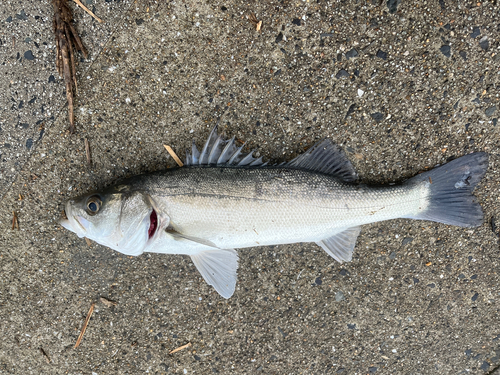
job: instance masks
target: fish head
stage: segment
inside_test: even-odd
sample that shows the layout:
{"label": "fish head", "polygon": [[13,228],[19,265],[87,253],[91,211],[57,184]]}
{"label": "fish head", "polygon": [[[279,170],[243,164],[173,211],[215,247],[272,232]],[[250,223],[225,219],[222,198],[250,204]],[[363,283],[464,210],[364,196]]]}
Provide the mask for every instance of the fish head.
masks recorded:
{"label": "fish head", "polygon": [[158,217],[157,212],[153,207],[153,203],[149,196],[141,192],[121,191],[117,190],[104,193],[92,193],[71,199],[66,202],[64,210],[66,217],[60,220],[61,225],[81,237],[85,237],[103,245],[127,255],[138,255],[142,253],[147,245],[154,240],[160,226],[166,226],[165,219]]}

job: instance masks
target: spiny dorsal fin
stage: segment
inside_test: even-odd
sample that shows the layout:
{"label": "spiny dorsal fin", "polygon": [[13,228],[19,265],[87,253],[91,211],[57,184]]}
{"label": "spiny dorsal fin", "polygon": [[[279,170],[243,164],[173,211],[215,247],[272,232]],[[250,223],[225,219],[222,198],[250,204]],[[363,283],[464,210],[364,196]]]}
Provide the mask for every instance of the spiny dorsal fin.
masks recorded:
{"label": "spiny dorsal fin", "polygon": [[262,158],[255,158],[252,156],[254,151],[247,154],[241,152],[244,146],[237,147],[235,143],[235,136],[230,140],[226,140],[221,136],[217,134],[217,124],[212,130],[200,154],[193,140],[191,154],[188,149],[186,152],[186,160],[184,165],[188,166],[195,165],[215,165],[219,166],[223,165],[244,166],[256,166],[263,165]]}
{"label": "spiny dorsal fin", "polygon": [[305,152],[283,166],[308,170],[331,175],[345,182],[352,182],[357,179],[357,175],[350,161],[340,147],[332,143],[332,141],[328,139],[324,139],[316,144]]}

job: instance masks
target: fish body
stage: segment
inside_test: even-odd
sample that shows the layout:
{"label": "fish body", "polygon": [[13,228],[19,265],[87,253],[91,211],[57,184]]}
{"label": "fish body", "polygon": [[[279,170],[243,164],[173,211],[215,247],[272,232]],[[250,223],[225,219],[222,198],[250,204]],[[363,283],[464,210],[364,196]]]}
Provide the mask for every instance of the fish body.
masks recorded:
{"label": "fish body", "polygon": [[225,298],[229,298],[235,290],[238,255],[234,249],[301,242],[315,242],[335,259],[341,262],[351,260],[356,240],[362,225],[380,221],[401,218],[428,220],[466,227],[481,225],[483,212],[471,193],[486,171],[489,159],[486,153],[470,154],[430,171],[420,174],[400,185],[371,187],[354,183],[358,176],[342,150],[328,140],[324,140],[290,162],[282,165],[267,166],[250,154],[242,155],[233,140],[227,141],[217,135],[215,127],[200,154],[194,145],[186,160],[187,166],[133,177],[100,193],[93,193],[67,201],[65,208],[67,220],[61,220],[62,225],[73,232],[128,255],[138,255],[144,252],[189,255],[204,278]]}

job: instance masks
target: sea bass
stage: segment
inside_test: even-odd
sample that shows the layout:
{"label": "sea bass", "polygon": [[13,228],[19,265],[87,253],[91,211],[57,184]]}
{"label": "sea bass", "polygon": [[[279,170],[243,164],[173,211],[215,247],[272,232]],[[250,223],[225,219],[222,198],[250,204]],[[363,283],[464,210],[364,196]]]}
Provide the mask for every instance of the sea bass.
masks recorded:
{"label": "sea bass", "polygon": [[472,192],[485,173],[488,166],[488,154],[483,152],[468,154],[434,169],[420,174],[399,185],[372,187],[356,183],[357,174],[343,151],[328,139],[321,141],[288,163],[270,166],[249,154],[242,154],[243,146],[237,148],[234,137],[228,141],[218,134],[215,126],[200,153],[193,140],[192,152],[187,152],[185,166],[133,177],[103,191],[84,195],[70,200],[65,205],[65,218],[59,223],[72,232],[127,255],[137,256],[145,252],[189,255],[204,279],[224,298],[230,298],[234,292],[237,279],[238,255],[234,249],[302,242],[315,242],[338,262],[351,262],[356,241],[362,225],[375,222],[399,218],[426,220],[464,227],[481,226],[483,213]]}

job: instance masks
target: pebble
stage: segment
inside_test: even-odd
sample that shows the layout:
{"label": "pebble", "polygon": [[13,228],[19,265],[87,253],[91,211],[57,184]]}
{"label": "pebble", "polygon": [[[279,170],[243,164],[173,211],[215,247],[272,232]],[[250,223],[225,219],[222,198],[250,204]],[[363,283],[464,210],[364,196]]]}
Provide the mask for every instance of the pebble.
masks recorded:
{"label": "pebble", "polygon": [[345,77],[349,77],[349,73],[346,70],[342,69],[336,74],[335,78],[339,79]]}
{"label": "pebble", "polygon": [[479,42],[480,47],[485,51],[487,51],[489,48],[489,41],[487,36],[485,36],[481,38]]}
{"label": "pebble", "polygon": [[378,50],[376,54],[377,57],[383,59],[383,60],[387,60],[387,52],[381,51],[383,50]]}
{"label": "pebble", "polygon": [[451,55],[451,49],[449,45],[443,45],[442,47],[441,45],[440,51],[443,55],[449,58]]}
{"label": "pebble", "polygon": [[383,114],[379,112],[376,112],[369,115],[377,122],[381,122],[384,118],[384,115]]}
{"label": "pebble", "polygon": [[335,296],[336,303],[337,302],[339,302],[345,299],[344,294],[340,291],[338,291]]}
{"label": "pebble", "polygon": [[29,50],[24,53],[24,58],[28,60],[34,60],[35,58],[31,50]]}
{"label": "pebble", "polygon": [[470,37],[474,39],[481,34],[480,29],[478,26],[474,26],[476,27],[473,27],[473,31],[470,35]]}
{"label": "pebble", "polygon": [[345,54],[346,58],[349,59],[357,57],[359,55],[358,51],[354,48],[352,49]]}
{"label": "pebble", "polygon": [[491,106],[493,107],[490,107],[485,110],[485,114],[487,117],[491,117],[495,112],[497,108],[496,106]]}

